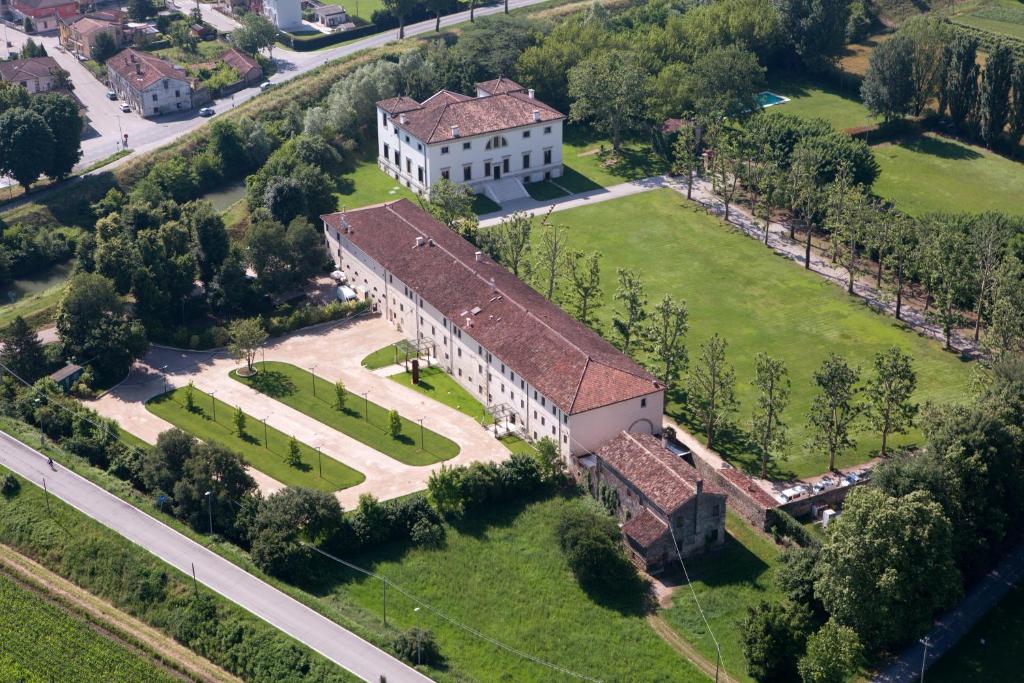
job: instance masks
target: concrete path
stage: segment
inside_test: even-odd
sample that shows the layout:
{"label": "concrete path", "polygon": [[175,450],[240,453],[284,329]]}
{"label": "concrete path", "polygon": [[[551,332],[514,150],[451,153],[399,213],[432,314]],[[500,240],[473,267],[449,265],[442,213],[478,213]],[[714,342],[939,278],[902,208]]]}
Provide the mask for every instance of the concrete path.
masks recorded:
{"label": "concrete path", "polygon": [[[408,466],[229,377],[229,372],[240,364],[224,352],[189,352],[156,347],[132,371],[127,380],[88,405],[102,415],[117,421],[128,431],[149,442],[155,442],[157,435],[171,426],[145,409],[145,401],[173,387],[182,387],[192,381],[199,390],[213,394],[226,411],[240,405],[246,413],[312,447],[321,447],[322,453],[362,472],[367,480],[336,494],[344,509],[353,509],[364,492],[385,500],[424,489],[431,472],[442,465]],[[316,363],[316,375],[332,382],[342,378],[356,406],[367,391],[368,399],[386,408],[395,409],[412,422],[423,418],[426,427],[458,443],[461,452],[446,464],[467,464],[474,461],[498,462],[510,456],[508,449],[472,418],[359,365],[367,354],[404,338],[392,326],[379,317],[363,317],[313,331],[300,332],[271,342],[265,347],[265,359],[286,362],[308,370]],[[263,474],[256,477],[261,489],[270,492],[281,485]]]}
{"label": "concrete path", "polygon": [[926,668],[930,668],[945,654],[986,614],[1013,588],[1024,581],[1024,544],[1021,544],[1008,554],[1002,561],[971,589],[959,604],[936,621],[935,625],[926,638],[929,644],[926,661],[923,643],[917,642],[910,646],[893,662],[878,673],[874,679],[878,683],[911,683],[920,679],[923,659]]}
{"label": "concrete path", "polygon": [[41,488],[44,478],[49,494],[55,496],[183,572],[190,575],[194,564],[196,580],[366,681],[377,683],[385,677],[390,682],[425,682],[431,680],[325,617],[134,507],[79,476],[58,466],[55,472],[48,467],[46,457],[5,433],[0,432],[0,463]]}

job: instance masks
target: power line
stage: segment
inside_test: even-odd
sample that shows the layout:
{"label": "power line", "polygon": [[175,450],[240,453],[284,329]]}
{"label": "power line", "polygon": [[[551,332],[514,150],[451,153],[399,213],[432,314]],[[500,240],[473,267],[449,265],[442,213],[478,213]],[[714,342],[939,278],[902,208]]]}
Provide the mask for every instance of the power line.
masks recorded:
{"label": "power line", "polygon": [[384,581],[388,586],[402,594],[413,602],[451,624],[485,641],[514,655],[568,676],[594,683],[601,683],[600,679],[596,679],[542,659],[506,644],[459,621],[412,594],[406,589],[383,576],[336,557],[314,546],[307,544],[303,544],[320,554],[332,560],[366,575]]}

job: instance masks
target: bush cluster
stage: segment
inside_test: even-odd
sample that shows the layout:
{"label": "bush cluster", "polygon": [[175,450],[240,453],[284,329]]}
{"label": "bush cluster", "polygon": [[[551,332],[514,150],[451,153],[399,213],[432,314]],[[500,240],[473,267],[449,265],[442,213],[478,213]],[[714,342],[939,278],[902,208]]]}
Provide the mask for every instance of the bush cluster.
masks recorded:
{"label": "bush cluster", "polygon": [[638,581],[635,568],[625,556],[622,546],[621,534],[614,518],[589,509],[567,507],[562,513],[556,528],[556,537],[560,548],[571,570],[584,589],[602,592],[613,592],[634,584]]}
{"label": "bush cluster", "polygon": [[516,454],[500,464],[475,462],[468,466],[450,467],[444,466],[432,473],[428,481],[428,499],[435,510],[449,520],[456,521],[473,512],[481,510],[488,505],[514,499],[520,499],[525,495],[538,490],[543,484],[541,469],[536,458],[526,455]]}
{"label": "bush cluster", "polygon": [[322,306],[309,306],[297,308],[287,315],[265,317],[264,322],[264,327],[270,336],[279,336],[298,329],[326,322],[342,319],[365,311],[369,305],[366,300],[345,302],[336,301]]}

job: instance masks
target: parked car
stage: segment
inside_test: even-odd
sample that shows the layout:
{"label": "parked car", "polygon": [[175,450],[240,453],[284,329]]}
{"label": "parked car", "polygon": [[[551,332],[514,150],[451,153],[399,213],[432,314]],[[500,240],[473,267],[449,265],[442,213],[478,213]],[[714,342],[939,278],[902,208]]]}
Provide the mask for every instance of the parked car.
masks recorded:
{"label": "parked car", "polygon": [[131,108],[129,104],[124,102],[122,102],[120,106],[120,108],[123,113],[127,113],[131,112]]}
{"label": "parked car", "polygon": [[345,302],[356,300],[358,297],[355,291],[349,287],[343,285],[336,288],[336,297],[338,301]]}
{"label": "parked car", "polygon": [[210,107],[204,107],[198,110],[199,115],[205,117],[209,117],[214,115],[215,113],[214,109]]}
{"label": "parked car", "polygon": [[117,100],[117,94],[116,92],[112,90],[108,90],[106,95],[109,100]]}
{"label": "parked car", "polygon": [[269,82],[270,81],[265,81],[260,85],[260,89],[261,91],[265,91],[273,87],[273,83]]}

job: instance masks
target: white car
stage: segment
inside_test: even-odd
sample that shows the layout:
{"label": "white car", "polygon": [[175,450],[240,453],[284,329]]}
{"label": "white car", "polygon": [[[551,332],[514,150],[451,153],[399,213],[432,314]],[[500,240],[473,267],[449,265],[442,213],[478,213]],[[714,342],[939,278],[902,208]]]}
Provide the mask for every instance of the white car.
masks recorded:
{"label": "white car", "polygon": [[343,285],[336,288],[336,297],[338,301],[345,302],[356,300],[358,297],[355,291],[349,287]]}
{"label": "white car", "polygon": [[260,91],[265,91],[273,87],[273,83],[269,82],[271,81],[265,81],[267,82],[263,82],[260,86]]}
{"label": "white car", "polygon": [[127,113],[131,112],[131,108],[129,104],[127,103],[122,102],[120,106],[120,108],[123,113]]}
{"label": "white car", "polygon": [[214,109],[210,107],[204,107],[198,110],[199,116],[205,117],[209,117],[214,115],[215,113]]}

